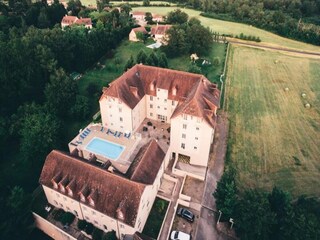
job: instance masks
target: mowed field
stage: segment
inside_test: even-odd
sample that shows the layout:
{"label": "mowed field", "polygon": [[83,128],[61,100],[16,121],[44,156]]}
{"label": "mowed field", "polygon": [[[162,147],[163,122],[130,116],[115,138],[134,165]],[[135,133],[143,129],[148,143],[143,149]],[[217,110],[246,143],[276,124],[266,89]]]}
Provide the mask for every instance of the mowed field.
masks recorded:
{"label": "mowed field", "polygon": [[[320,70],[320,59],[311,59],[286,55],[276,52],[237,46],[231,46],[227,77],[226,109],[230,123],[230,127],[227,160],[227,164],[235,166],[238,171],[238,184],[241,190],[249,187],[270,190],[275,185],[290,192],[296,197],[302,194],[310,196],[320,196]],[[310,109],[304,108],[306,103],[311,105]],[[301,97],[302,92],[306,94],[305,98]],[[285,88],[290,89],[285,92]]]}

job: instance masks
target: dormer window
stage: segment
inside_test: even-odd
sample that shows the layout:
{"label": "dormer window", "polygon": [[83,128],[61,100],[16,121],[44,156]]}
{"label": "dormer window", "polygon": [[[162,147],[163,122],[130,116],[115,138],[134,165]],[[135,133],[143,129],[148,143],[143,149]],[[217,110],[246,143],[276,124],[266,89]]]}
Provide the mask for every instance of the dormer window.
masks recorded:
{"label": "dormer window", "polygon": [[175,96],[176,96],[177,91],[177,87],[175,85],[172,89],[172,95]]}
{"label": "dormer window", "polygon": [[124,221],[124,215],[122,211],[120,210],[118,210],[117,213],[117,218],[120,220]]}
{"label": "dormer window", "polygon": [[53,185],[53,187],[54,189],[58,189],[58,184],[56,182],[52,181]]}
{"label": "dormer window", "polygon": [[72,197],[73,195],[73,193],[71,189],[69,188],[67,188],[67,194]]}
{"label": "dormer window", "polygon": [[150,85],[150,91],[154,91],[155,83],[153,81]]}
{"label": "dormer window", "polygon": [[61,184],[59,184],[59,188],[62,193],[65,193],[65,187]]}
{"label": "dormer window", "polygon": [[89,204],[94,207],[95,205],[95,204],[92,198],[89,198]]}
{"label": "dormer window", "polygon": [[85,201],[85,197],[81,192],[80,195],[80,201],[85,202],[86,200]]}

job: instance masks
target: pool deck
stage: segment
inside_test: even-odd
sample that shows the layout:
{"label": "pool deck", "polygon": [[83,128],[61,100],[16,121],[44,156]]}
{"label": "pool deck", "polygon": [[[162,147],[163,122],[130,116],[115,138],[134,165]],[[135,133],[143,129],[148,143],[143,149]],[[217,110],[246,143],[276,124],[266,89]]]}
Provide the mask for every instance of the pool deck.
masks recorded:
{"label": "pool deck", "polygon": [[[102,164],[110,161],[113,167],[124,174],[126,173],[134,159],[141,147],[147,143],[152,139],[156,139],[159,145],[165,153],[167,152],[170,142],[170,134],[167,130],[170,126],[170,124],[152,120],[146,118],[140,125],[134,133],[131,133],[129,138],[125,137],[123,132],[118,138],[111,133],[107,134],[108,130],[99,123],[92,123],[83,129],[79,131],[79,133],[69,144],[69,149],[71,154],[74,150],[78,151],[79,156],[89,160],[93,159],[97,162]],[[96,154],[86,149],[87,146],[93,138],[99,138],[126,147],[116,160],[110,159],[102,155]],[[84,131],[89,132],[85,129],[89,129],[91,131],[83,138],[82,138]],[[152,122],[152,126],[148,126],[148,122]]]}
{"label": "pool deck", "polygon": [[129,138],[125,137],[123,132],[120,137],[115,137],[112,133],[107,134],[108,129],[102,128],[101,124],[90,124],[84,129],[90,129],[90,133],[84,138],[79,137],[81,136],[84,130],[81,131],[69,144],[69,149],[72,153],[72,149],[76,148],[82,152],[84,158],[89,159],[94,155],[86,149],[86,147],[90,141],[94,138],[99,138],[114,143],[121,145],[125,147],[124,151],[120,154],[119,158],[116,160],[109,159],[101,155],[94,154],[96,157],[98,162],[104,163],[109,160],[112,164],[115,167],[121,172],[125,173],[128,169],[133,161],[132,154],[134,154],[135,150],[140,144],[141,136],[138,134],[131,134]]}

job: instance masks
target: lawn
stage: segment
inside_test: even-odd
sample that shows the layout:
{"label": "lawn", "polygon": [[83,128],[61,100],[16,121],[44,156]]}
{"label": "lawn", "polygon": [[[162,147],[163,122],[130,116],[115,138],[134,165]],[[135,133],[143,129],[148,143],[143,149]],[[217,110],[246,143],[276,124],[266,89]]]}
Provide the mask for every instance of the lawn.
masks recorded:
{"label": "lawn", "polygon": [[[270,32],[253,27],[249,25],[238,23],[225,21],[203,17],[199,15],[201,12],[196,10],[188,9],[181,9],[185,12],[191,17],[197,17],[201,22],[205,26],[210,27],[213,31],[218,32],[222,34],[231,34],[238,35],[242,33],[246,35],[252,35],[260,38],[264,42],[272,44],[275,44],[292,48],[297,48],[301,50],[311,50],[320,52],[320,47],[309,44],[304,43],[281,37],[277,35]],[[176,7],[138,7],[133,9],[136,11],[142,11],[155,13],[165,15],[169,12],[174,10]]]}
{"label": "lawn", "polygon": [[[96,66],[86,72],[82,78],[78,82],[79,89],[81,94],[88,95],[86,90],[90,83],[96,84],[100,90],[109,83],[121,75],[123,72],[124,67],[128,59],[132,56],[135,58],[140,50],[143,49],[148,56],[153,50],[145,46],[151,43],[151,41],[145,45],[141,42],[131,42],[125,39],[115,51],[113,56],[108,58],[100,60],[101,66]],[[203,56],[207,59],[212,61],[216,57],[220,58],[220,62],[219,66],[215,67],[212,66],[208,75],[208,79],[214,82],[218,82],[219,77],[223,70],[223,66],[225,57],[225,51],[226,45],[222,44],[214,43],[208,56]],[[180,57],[172,58],[168,59],[169,68],[179,70],[187,71],[190,65],[190,59],[189,54]],[[95,105],[93,109],[98,110],[98,99],[94,98]],[[155,50],[158,52],[161,50]]]}
{"label": "lawn", "polygon": [[157,239],[160,231],[161,226],[165,216],[169,203],[169,202],[159,198],[156,198],[156,199],[150,212],[149,216],[145,225],[142,233],[152,238]]}
{"label": "lawn", "polygon": [[[226,109],[230,123],[230,127],[227,158],[227,164],[235,166],[238,171],[237,181],[240,189],[251,188],[260,188],[269,190],[275,185],[292,193],[295,197],[301,194],[305,194],[309,196],[320,196],[319,180],[320,176],[320,80],[320,60],[291,56],[275,52],[236,46],[232,46],[228,66],[227,78]],[[304,108],[307,102],[311,105],[310,109]],[[306,93],[305,99],[301,94]]]}

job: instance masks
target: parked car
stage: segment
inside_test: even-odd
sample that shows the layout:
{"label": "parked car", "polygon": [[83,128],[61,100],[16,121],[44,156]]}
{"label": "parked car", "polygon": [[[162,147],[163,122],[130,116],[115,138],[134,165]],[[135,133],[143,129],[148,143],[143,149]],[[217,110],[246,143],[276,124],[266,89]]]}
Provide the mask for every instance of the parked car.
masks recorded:
{"label": "parked car", "polygon": [[188,234],[180,231],[172,231],[171,235],[170,236],[170,240],[190,240],[191,238],[192,237]]}
{"label": "parked car", "polygon": [[184,218],[189,221],[192,222],[194,221],[194,214],[190,211],[187,209],[183,208],[179,208],[177,212],[177,215],[183,218]]}

